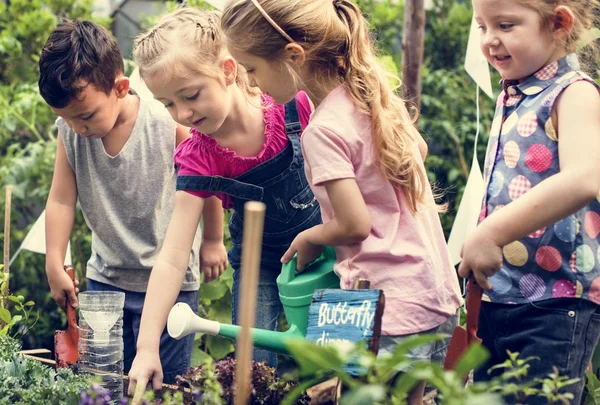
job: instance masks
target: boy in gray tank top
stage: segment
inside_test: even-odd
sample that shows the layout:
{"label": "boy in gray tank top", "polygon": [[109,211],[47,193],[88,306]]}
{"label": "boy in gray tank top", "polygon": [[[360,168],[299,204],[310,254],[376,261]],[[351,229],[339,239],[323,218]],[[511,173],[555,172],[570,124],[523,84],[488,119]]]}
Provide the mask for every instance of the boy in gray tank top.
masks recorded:
{"label": "boy in gray tank top", "polygon": [[[134,357],[145,293],[152,268],[162,245],[174,204],[176,175],[173,162],[173,155],[177,144],[189,136],[187,128],[179,126],[161,109],[155,109],[150,102],[142,100],[129,87],[129,79],[124,76],[123,61],[115,40],[107,30],[91,21],[67,21],[58,25],[47,41],[41,54],[39,86],[41,95],[57,115],[58,136],[54,176],[46,207],[46,271],[53,299],[64,309],[67,297],[70,305],[77,306],[78,280],[75,287],[63,269],[63,260],[74,222],[75,208],[78,199],[86,222],[92,233],[92,251],[86,270],[87,290],[124,291],[126,296],[123,323],[125,373],[129,371]],[[190,364],[194,335],[176,342],[164,331],[160,341],[160,353],[165,382],[173,382],[176,375],[184,373]],[[200,240],[198,231],[178,301],[187,303],[197,311],[200,278],[198,251]],[[222,208],[215,198],[202,212],[212,220],[205,222],[204,237],[222,239]]]}

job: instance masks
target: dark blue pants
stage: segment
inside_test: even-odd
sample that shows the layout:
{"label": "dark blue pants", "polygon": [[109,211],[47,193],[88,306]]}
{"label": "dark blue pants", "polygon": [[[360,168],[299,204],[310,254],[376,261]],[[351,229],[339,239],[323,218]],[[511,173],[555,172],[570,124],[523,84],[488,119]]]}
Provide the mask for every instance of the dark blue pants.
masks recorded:
{"label": "dark blue pants", "polygon": [[[562,298],[515,305],[484,302],[480,312],[478,336],[483,340],[483,344],[490,352],[491,356],[487,363],[475,372],[475,381],[486,381],[502,373],[500,369],[488,374],[489,367],[503,362],[508,358],[507,351],[518,352],[521,359],[533,356],[540,359],[531,360],[526,380],[531,382],[537,378],[544,379],[553,371],[553,365],[558,369],[559,375],[571,378],[579,378],[580,382],[564,388],[564,392],[571,392],[574,396],[571,404],[579,404],[583,392],[585,371],[600,337],[600,306],[590,301],[581,299]],[[547,399],[540,397],[530,397],[524,401],[528,404],[548,404]],[[507,398],[507,403],[514,403],[515,399]]]}
{"label": "dark blue pants", "polygon": [[[125,293],[125,299],[123,319],[124,373],[128,373],[136,354],[136,347],[144,301],[146,294],[122,290],[114,286],[87,279],[87,291],[120,291]],[[174,339],[169,336],[165,327],[161,336],[160,345],[160,358],[164,376],[163,379],[164,383],[174,383],[176,375],[181,375],[190,367],[194,338],[194,333],[179,340]],[[176,301],[187,303],[196,314],[198,310],[198,291],[181,291]]]}

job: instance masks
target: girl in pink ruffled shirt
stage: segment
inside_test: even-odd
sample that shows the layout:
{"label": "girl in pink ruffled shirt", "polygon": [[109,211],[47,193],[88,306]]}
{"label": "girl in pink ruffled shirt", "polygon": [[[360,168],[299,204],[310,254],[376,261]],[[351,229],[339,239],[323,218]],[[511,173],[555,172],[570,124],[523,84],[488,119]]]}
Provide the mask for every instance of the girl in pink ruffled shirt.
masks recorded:
{"label": "girl in pink ruffled shirt", "polygon": [[[283,151],[289,142],[285,129],[285,110],[284,106],[276,104],[270,96],[263,93],[261,97],[261,104],[263,108],[263,115],[265,140],[262,148],[256,156],[241,156],[231,149],[222,147],[216,139],[192,127],[191,131],[192,137],[181,143],[175,153],[175,162],[180,176],[189,175],[204,175],[221,176],[229,178],[234,178],[267,161]],[[300,91],[295,98],[300,123],[302,130],[307,126],[310,114],[310,104],[305,93]],[[208,198],[214,195],[220,199],[225,209],[234,208],[232,199],[228,194],[221,192],[216,193],[205,191],[187,191],[192,194],[202,198]]]}
{"label": "girl in pink ruffled shirt", "polygon": [[[300,134],[310,115],[310,105],[306,94],[300,93],[285,105],[278,105],[268,94],[260,94],[247,83],[245,72],[239,73],[237,64],[221,43],[220,14],[184,7],[163,17],[156,26],[136,39],[134,53],[141,75],[156,99],[163,103],[175,121],[191,128],[191,137],[181,143],[175,153],[175,163],[178,169],[177,188],[173,213],[162,248],[150,277],[137,344],[137,354],[130,372],[130,394],[137,383],[145,386],[151,379],[155,389],[159,389],[162,377],[159,355],[159,338],[183,281],[195,232],[205,205],[218,203],[233,211],[229,226],[233,246],[226,254],[223,242],[223,225],[219,218],[203,218],[204,236],[200,249],[200,268],[206,281],[216,278],[226,269],[228,260],[234,270],[233,295],[233,321],[237,320],[244,204],[250,200],[263,201],[266,205],[256,319],[256,328],[275,330],[282,311],[276,281],[281,268],[280,258],[297,235],[321,222],[319,206],[306,179],[300,141]],[[276,354],[263,350],[255,350],[254,359],[276,366]]]}

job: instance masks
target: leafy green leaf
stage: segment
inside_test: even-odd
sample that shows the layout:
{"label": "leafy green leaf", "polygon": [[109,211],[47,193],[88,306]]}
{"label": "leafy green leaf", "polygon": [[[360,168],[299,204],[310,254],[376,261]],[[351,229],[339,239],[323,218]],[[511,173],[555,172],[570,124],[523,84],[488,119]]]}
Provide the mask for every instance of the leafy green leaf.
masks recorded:
{"label": "leafy green leaf", "polygon": [[203,283],[200,289],[199,294],[202,299],[207,299],[212,301],[217,300],[225,296],[228,291],[227,285],[219,279],[214,280],[208,283]]}
{"label": "leafy green leaf", "polygon": [[0,308],[0,319],[5,323],[9,323],[11,320],[11,312],[4,308]]}
{"label": "leafy green leaf", "polygon": [[585,405],[600,405],[600,381],[595,373],[587,371],[585,376],[586,378],[586,386],[587,394],[586,398]]}
{"label": "leafy green leaf", "polygon": [[342,405],[369,405],[383,401],[386,397],[386,387],[376,384],[364,385],[350,391],[342,396],[340,403]]}
{"label": "leafy green leaf", "polygon": [[338,350],[333,346],[319,346],[311,342],[298,339],[291,339],[286,342],[286,346],[298,364],[301,377],[312,376],[321,372],[340,370],[345,366],[346,362],[340,358]]}
{"label": "leafy green leaf", "polygon": [[471,370],[474,370],[485,363],[489,357],[489,352],[480,344],[475,343],[471,344],[463,354],[456,365],[455,371],[460,378],[467,376]]}
{"label": "leafy green leaf", "polygon": [[218,336],[207,336],[207,341],[206,345],[208,350],[210,354],[215,360],[219,360],[223,358],[234,350],[233,342],[231,340]]}

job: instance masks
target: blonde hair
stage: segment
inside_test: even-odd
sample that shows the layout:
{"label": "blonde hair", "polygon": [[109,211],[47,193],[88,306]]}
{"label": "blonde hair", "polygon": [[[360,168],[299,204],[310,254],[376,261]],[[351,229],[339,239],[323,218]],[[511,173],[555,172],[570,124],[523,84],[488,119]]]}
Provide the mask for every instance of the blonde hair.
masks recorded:
{"label": "blonde hair", "polygon": [[[287,35],[304,48],[311,71],[317,84],[343,81],[356,106],[371,117],[374,147],[379,167],[387,178],[396,186],[404,190],[412,211],[416,212],[419,204],[427,203],[428,181],[424,170],[414,155],[415,145],[419,136],[403,99],[398,96],[390,84],[389,75],[379,64],[370,38],[368,24],[357,6],[349,0],[233,0],[226,7],[222,17],[222,27],[230,46],[266,59],[276,61],[281,60],[284,48],[290,42],[274,25],[278,25]],[[266,13],[271,20],[265,18]]]}
{"label": "blonde hair", "polygon": [[[146,32],[137,36],[134,42],[133,57],[139,68],[141,77],[149,76],[158,72],[168,77],[173,74],[177,74],[183,77],[201,74],[216,78],[222,77],[223,73],[221,63],[228,54],[222,40],[222,32],[220,26],[220,13],[215,11],[208,11],[185,7],[162,16],[156,25]],[[245,72],[238,64],[237,85],[247,94],[254,95],[258,92],[250,87]]]}
{"label": "blonde hair", "polygon": [[577,52],[583,60],[584,64],[594,69],[598,69],[597,64],[600,55],[600,51],[596,40],[582,47],[579,41],[585,38],[586,33],[591,29],[597,26],[600,19],[600,0],[516,0],[522,5],[538,12],[541,19],[542,27],[548,30],[552,30],[557,22],[555,19],[554,10],[559,6],[563,5],[570,9],[574,16],[574,20],[572,30],[564,40],[563,44],[567,52]]}

